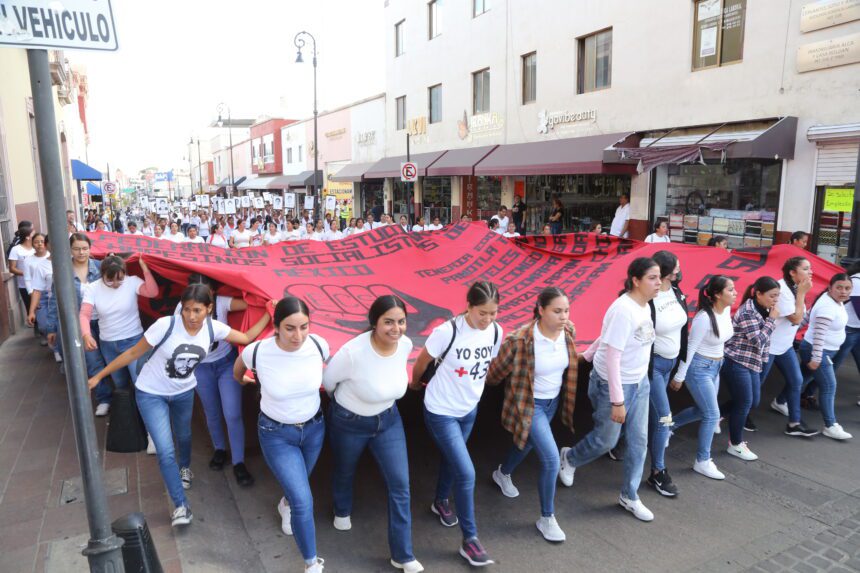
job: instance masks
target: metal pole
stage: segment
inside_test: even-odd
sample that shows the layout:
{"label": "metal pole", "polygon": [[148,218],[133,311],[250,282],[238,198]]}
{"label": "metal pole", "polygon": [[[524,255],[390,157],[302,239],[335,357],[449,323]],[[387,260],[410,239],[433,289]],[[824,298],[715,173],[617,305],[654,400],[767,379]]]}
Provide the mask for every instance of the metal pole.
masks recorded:
{"label": "metal pole", "polygon": [[318,117],[317,94],[317,53],[315,39],[311,36],[313,40],[313,72],[314,108],[313,112],[314,116],[314,172],[313,177],[314,183],[313,188],[313,192],[318,202],[318,220],[324,220],[324,214],[321,193],[318,180],[318,128],[317,121]]}
{"label": "metal pole", "polygon": [[[406,186],[406,191],[407,195],[406,199],[407,221],[407,225],[411,225],[411,205],[412,201],[410,195],[410,189],[414,194],[414,181],[411,184]],[[406,138],[407,158],[407,162],[411,162],[410,141],[410,135],[407,131]]]}
{"label": "metal pole", "polygon": [[[110,517],[88,387],[78,315],[70,248],[68,241],[58,240],[52,244],[53,288],[57,298],[65,363],[66,377],[86,505],[91,540],[83,553],[88,559],[91,572],[118,573],[125,572],[121,549],[123,540],[114,535],[111,528]],[[54,237],[67,237],[61,165],[47,50],[27,49],[41,172],[43,181],[49,233]]]}
{"label": "metal pole", "polygon": [[233,196],[235,180],[234,176],[233,153],[232,128],[231,110],[230,110],[229,105],[227,109],[228,113],[228,132],[229,142],[230,164],[230,192],[229,196],[232,197]]}
{"label": "metal pole", "polygon": [[197,141],[198,153],[198,173],[199,181],[198,190],[201,195],[203,193],[202,182],[202,160],[200,148],[200,141],[199,136]]}
{"label": "metal pole", "polygon": [[854,191],[854,202],[852,215],[852,220],[849,237],[848,257],[855,260],[860,259],[860,219],[860,193],[858,193],[858,186],[860,186],[860,150],[858,150],[858,157],[855,175]]}

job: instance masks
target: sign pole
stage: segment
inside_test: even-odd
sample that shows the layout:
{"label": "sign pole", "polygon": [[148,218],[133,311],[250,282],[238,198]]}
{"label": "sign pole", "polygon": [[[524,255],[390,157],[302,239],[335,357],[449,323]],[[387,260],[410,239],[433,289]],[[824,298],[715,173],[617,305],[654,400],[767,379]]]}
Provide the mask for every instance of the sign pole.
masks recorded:
{"label": "sign pole", "polygon": [[858,157],[855,174],[854,195],[853,210],[851,215],[852,219],[849,236],[848,257],[855,261],[860,259],[860,221],[857,220],[860,215],[860,153],[858,153]]}
{"label": "sign pole", "polygon": [[[57,299],[69,397],[90,531],[90,539],[83,553],[88,559],[91,572],[120,573],[125,571],[121,548],[124,542],[114,534],[111,528],[109,508],[105,492],[103,474],[86,376],[82,339],[77,312],[77,296],[74,284],[70,245],[65,239],[52,242],[53,289]],[[66,218],[61,165],[48,56],[46,49],[28,49],[27,52],[34,109],[38,147],[49,233],[54,237],[66,237],[68,233]]]}
{"label": "sign pole", "polygon": [[[410,196],[414,194],[414,182],[412,182],[410,186],[406,189],[412,193],[407,192],[407,225],[411,228],[412,223],[411,220],[411,209],[412,197]],[[406,138],[407,160],[408,163],[411,162],[410,143],[410,135],[407,131]]]}

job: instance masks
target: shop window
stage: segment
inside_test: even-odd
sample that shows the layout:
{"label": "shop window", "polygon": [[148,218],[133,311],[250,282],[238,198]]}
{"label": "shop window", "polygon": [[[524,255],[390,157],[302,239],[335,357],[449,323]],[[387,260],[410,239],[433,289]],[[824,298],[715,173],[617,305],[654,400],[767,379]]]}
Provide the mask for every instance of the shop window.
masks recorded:
{"label": "shop window", "polygon": [[274,135],[269,135],[263,142],[264,163],[274,163]]}
{"label": "shop window", "polygon": [[401,130],[405,129],[406,121],[406,96],[402,96],[397,98],[396,99],[396,130]]}
{"label": "shop window", "polygon": [[301,163],[303,160],[303,147],[302,145],[298,145],[297,150],[297,162]]}
{"label": "shop window", "polygon": [[472,74],[473,78],[473,114],[476,115],[486,113],[490,111],[490,70],[487,68]]}
{"label": "shop window", "polygon": [[579,39],[578,72],[578,94],[604,89],[611,87],[612,37],[612,28]]}
{"label": "shop window", "polygon": [[699,70],[742,61],[744,40],[746,0],[695,0],[693,36],[692,70]]}
{"label": "shop window", "polygon": [[497,215],[501,205],[502,177],[477,177],[477,205],[476,220],[489,220],[492,216]]}
{"label": "shop window", "polygon": [[286,162],[290,165],[293,161],[293,149],[291,148],[287,148],[286,153]]}
{"label": "shop window", "polygon": [[526,177],[525,186],[525,202],[527,206],[525,225],[528,233],[539,233],[548,220],[553,208],[553,199],[558,198],[563,207],[562,228],[563,232],[588,232],[594,223],[600,223],[604,229],[608,230],[622,194],[630,194],[631,177],[624,175],[543,175]]}
{"label": "shop window", "polygon": [[655,168],[654,217],[667,217],[670,228],[670,237],[673,241],[704,245],[714,234],[728,237],[729,248],[764,247],[772,245],[775,232],[776,215],[779,203],[782,162],[775,160],[730,159],[723,163],[666,165]]}
{"label": "shop window", "polygon": [[429,107],[428,111],[429,123],[436,123],[442,121],[442,85],[440,84],[428,88],[428,97]]}
{"label": "shop window", "polygon": [[422,182],[422,192],[423,214],[428,224],[432,223],[433,217],[439,217],[443,224],[448,224],[450,221],[451,199],[451,177],[425,177]]}
{"label": "shop window", "polygon": [[433,39],[439,35],[438,20],[438,4],[437,0],[431,0],[428,4],[428,39]]}
{"label": "shop window", "polygon": [[522,103],[525,104],[536,101],[536,52],[533,53],[522,56]]}
{"label": "shop window", "polygon": [[488,11],[490,7],[490,0],[472,0],[473,10],[473,17],[476,17]]}
{"label": "shop window", "polygon": [[384,206],[384,193],[383,182],[372,181],[370,182],[362,182],[360,185],[361,195],[362,193],[363,208],[360,216],[365,217],[367,213],[375,206]]}
{"label": "shop window", "polygon": [[395,24],[395,57],[401,56],[404,52],[404,36],[405,20],[401,20],[401,21]]}
{"label": "shop window", "polygon": [[854,201],[855,189],[850,187],[833,187],[817,186],[816,191],[816,204],[814,232],[813,237],[815,254],[835,264],[840,264],[843,257],[849,256],[849,250]]}
{"label": "shop window", "polygon": [[411,210],[409,203],[413,201],[413,194],[410,184],[403,182],[395,178],[392,182],[392,201],[391,214],[397,222],[401,215],[409,215],[409,210]]}

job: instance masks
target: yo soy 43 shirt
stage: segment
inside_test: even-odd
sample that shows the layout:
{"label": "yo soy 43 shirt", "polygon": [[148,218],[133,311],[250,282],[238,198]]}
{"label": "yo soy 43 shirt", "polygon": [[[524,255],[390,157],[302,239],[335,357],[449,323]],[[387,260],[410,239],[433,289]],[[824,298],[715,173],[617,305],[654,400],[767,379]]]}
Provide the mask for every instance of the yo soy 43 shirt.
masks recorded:
{"label": "yo soy 43 shirt", "polygon": [[502,328],[496,324],[492,324],[484,330],[475,329],[468,325],[464,315],[455,318],[456,334],[452,345],[451,341],[453,333],[451,320],[433,329],[424,346],[433,358],[440,358],[451,343],[451,347],[427,387],[424,403],[427,410],[434,414],[455,417],[463,417],[474,409],[481,397],[491,361],[497,355],[503,339]]}

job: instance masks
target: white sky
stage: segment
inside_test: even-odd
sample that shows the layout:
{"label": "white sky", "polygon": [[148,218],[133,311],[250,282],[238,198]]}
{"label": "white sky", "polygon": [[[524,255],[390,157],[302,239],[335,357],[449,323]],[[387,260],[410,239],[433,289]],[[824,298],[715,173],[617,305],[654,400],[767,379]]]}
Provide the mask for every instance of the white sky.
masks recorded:
{"label": "white sky", "polygon": [[89,163],[102,171],[109,162],[112,171],[120,167],[128,176],[149,165],[165,169],[186,167],[187,143],[191,135],[207,137],[206,127],[217,117],[216,106],[222,101],[229,104],[234,118],[254,118],[264,114],[299,119],[312,116],[312,71],[310,51],[304,48],[305,64],[296,64],[293,38],[298,31],[307,30],[316,38],[318,50],[318,95],[320,112],[384,91],[384,0],[130,0],[112,0],[120,50],[116,52],[68,52],[71,63],[85,65],[89,82],[88,120],[91,143],[89,149]]}

